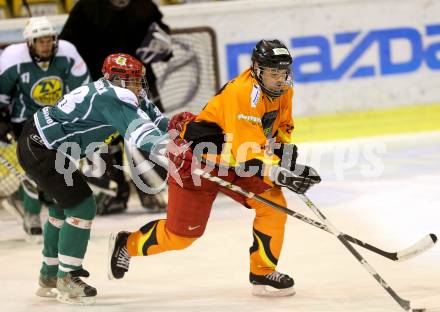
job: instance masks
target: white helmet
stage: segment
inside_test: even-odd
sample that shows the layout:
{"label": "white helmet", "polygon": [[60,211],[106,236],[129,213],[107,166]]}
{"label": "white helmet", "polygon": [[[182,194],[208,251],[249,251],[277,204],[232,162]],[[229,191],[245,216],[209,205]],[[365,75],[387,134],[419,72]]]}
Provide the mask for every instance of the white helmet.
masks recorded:
{"label": "white helmet", "polygon": [[[52,24],[47,17],[44,16],[40,17],[33,17],[28,20],[25,26],[23,33],[24,38],[26,39],[30,54],[32,58],[37,64],[41,62],[46,62],[51,61],[56,53],[58,46],[57,34]],[[35,40],[38,38],[45,37],[50,36],[54,37],[52,50],[50,56],[42,56],[37,54],[35,46]]]}
{"label": "white helmet", "polygon": [[42,16],[40,17],[33,17],[29,19],[26,23],[23,33],[24,38],[28,41],[38,38],[46,36],[58,36],[52,24],[46,16]]}

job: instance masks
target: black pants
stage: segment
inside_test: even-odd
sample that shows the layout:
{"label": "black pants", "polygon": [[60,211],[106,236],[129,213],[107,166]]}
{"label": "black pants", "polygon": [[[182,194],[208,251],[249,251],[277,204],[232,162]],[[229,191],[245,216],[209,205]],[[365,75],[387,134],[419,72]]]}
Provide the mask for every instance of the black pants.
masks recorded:
{"label": "black pants", "polygon": [[[20,164],[26,172],[37,184],[38,188],[54,199],[60,208],[69,208],[80,203],[93,194],[83,175],[76,169],[72,174],[73,183],[71,187],[66,184],[64,175],[58,172],[55,167],[55,163],[57,150],[51,150],[46,148],[41,139],[35,125],[33,118],[31,118],[25,124],[18,140],[17,149],[17,156]],[[66,157],[66,162],[70,161]]]}
{"label": "black pants", "polygon": [[12,131],[16,139],[17,138],[19,137],[26,122],[22,122],[18,123],[11,122]]}

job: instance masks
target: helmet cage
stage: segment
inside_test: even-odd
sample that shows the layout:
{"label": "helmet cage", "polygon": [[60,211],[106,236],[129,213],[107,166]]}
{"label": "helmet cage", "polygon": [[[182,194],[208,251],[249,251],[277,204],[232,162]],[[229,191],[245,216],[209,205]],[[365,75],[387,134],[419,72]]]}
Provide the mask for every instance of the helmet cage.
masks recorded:
{"label": "helmet cage", "polygon": [[[273,67],[259,66],[258,63],[254,64],[253,72],[256,79],[263,90],[267,94],[272,97],[278,97],[287,92],[289,88],[293,87],[293,82],[291,66],[285,67]],[[275,84],[277,85],[270,86],[264,82],[264,77],[276,76],[284,74],[284,80],[280,83]]]}
{"label": "helmet cage", "polygon": [[142,98],[146,96],[147,96],[148,86],[145,76],[139,77],[132,77],[121,75],[114,74],[108,77],[107,79],[105,74],[104,77],[108,80],[114,85],[118,86],[122,88],[129,88],[131,86],[139,85],[140,84],[141,89],[140,94],[136,95]]}
{"label": "helmet cage", "polygon": [[126,54],[114,54],[107,57],[104,62],[102,70],[105,79],[109,80],[113,84],[120,87],[129,89],[131,90],[133,86],[140,86],[140,90],[139,94],[135,94],[139,97],[144,97],[147,95],[148,85],[145,75],[145,68],[141,62],[134,58]]}

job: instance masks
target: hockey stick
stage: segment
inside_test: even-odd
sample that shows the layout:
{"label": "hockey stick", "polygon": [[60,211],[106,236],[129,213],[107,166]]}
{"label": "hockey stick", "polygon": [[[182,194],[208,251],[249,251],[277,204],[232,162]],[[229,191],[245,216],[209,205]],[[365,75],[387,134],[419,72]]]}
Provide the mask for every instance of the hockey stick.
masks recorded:
{"label": "hockey stick", "polygon": [[[429,234],[411,246],[399,252],[389,252],[385,251],[354,237],[344,233],[341,233],[342,237],[346,240],[391,260],[396,261],[405,261],[423,253],[434,246],[437,240],[436,234]],[[198,175],[208,180],[218,184],[233,191],[250,199],[254,199],[300,220],[330,233],[333,233],[328,226],[305,216],[299,213],[277,204],[258,195],[247,191],[238,186],[212,175],[204,170],[196,168],[193,172]]]}
{"label": "hockey stick", "polygon": [[297,194],[303,201],[318,217],[327,227],[351,253],[361,264],[376,280],[391,296],[405,311],[409,311],[411,308],[410,301],[404,299],[399,296],[383,279],[376,271],[348,241],[345,237],[345,235],[338,230],[322,213],[306,195],[302,194]]}

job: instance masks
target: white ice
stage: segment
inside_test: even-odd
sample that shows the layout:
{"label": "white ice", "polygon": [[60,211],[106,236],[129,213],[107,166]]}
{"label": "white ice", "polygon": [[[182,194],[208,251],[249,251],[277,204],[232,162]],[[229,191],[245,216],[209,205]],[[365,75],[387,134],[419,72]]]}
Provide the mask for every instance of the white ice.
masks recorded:
{"label": "white ice", "polygon": [[[83,266],[92,273],[87,281],[98,289],[96,305],[79,308],[61,304],[54,300],[35,297],[41,258],[41,246],[25,243],[20,224],[5,212],[0,210],[0,309],[5,312],[72,311],[198,311],[284,311],[307,312],[348,311],[375,312],[403,311],[334,236],[290,217],[287,222],[284,246],[279,262],[278,270],[294,276],[297,295],[287,298],[258,298],[251,296],[248,278],[248,250],[252,242],[251,231],[253,212],[242,207],[225,197],[219,197],[215,203],[205,235],[186,250],[133,259],[129,272],[123,280],[107,281],[106,265],[107,237],[111,231],[135,230],[147,222],[165,215],[147,215],[133,195],[128,212],[116,216],[98,217],[94,222],[92,236]],[[301,160],[316,165],[324,181],[307,194],[338,229],[388,251],[398,251],[410,245],[429,233],[440,234],[440,132],[427,133],[325,143],[300,144]],[[440,311],[440,246],[435,246],[431,250],[406,262],[394,262],[358,247],[359,251],[400,296],[411,301],[414,307],[424,307],[431,311]],[[290,208],[316,218],[294,194],[285,192]]]}

